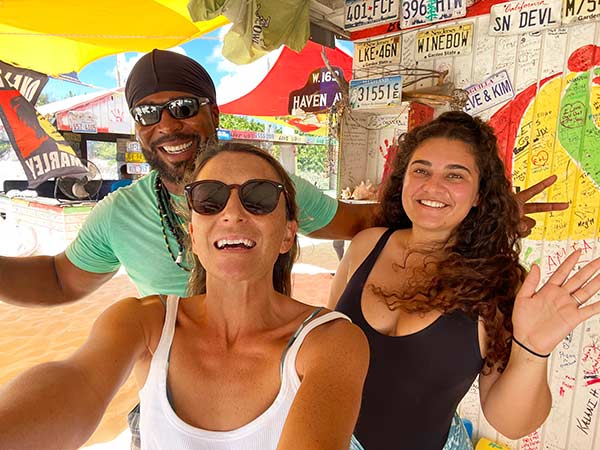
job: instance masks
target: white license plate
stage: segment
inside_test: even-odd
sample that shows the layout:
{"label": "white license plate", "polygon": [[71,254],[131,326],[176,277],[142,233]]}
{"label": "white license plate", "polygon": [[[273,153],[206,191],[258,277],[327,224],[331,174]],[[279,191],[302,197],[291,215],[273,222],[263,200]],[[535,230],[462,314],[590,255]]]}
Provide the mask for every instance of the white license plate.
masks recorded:
{"label": "white license plate", "polygon": [[407,28],[426,23],[432,23],[453,18],[464,17],[466,14],[466,0],[404,0],[402,4],[402,20],[401,28]]}
{"label": "white license plate", "polygon": [[562,23],[564,24],[578,22],[600,20],[600,0],[563,0],[562,11]]}
{"label": "white license plate", "polygon": [[350,104],[352,109],[366,109],[371,108],[386,107],[401,104],[402,76],[398,75],[396,76],[373,79],[351,80],[349,92],[350,96]]}
{"label": "white license plate", "polygon": [[344,27],[346,30],[372,26],[397,20],[400,18],[400,6],[401,0],[345,0],[345,18]]}
{"label": "white license plate", "polygon": [[394,37],[365,42],[356,42],[354,45],[354,50],[353,67],[354,71],[368,68],[372,68],[396,64],[400,64],[401,52],[401,44],[399,36]]}

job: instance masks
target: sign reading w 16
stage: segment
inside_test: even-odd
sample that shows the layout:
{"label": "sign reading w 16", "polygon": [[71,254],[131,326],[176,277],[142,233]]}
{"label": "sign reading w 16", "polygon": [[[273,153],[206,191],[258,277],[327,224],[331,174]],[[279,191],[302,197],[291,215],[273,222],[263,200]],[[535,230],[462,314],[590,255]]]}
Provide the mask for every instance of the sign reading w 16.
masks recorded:
{"label": "sign reading w 16", "polygon": [[393,21],[398,20],[400,16],[400,4],[401,0],[345,0],[345,18],[344,27],[346,30],[372,26]]}
{"label": "sign reading w 16", "polygon": [[402,4],[402,10],[403,14],[401,24],[401,28],[407,28],[422,24],[431,23],[454,18],[464,17],[466,14],[466,0],[404,0]]}

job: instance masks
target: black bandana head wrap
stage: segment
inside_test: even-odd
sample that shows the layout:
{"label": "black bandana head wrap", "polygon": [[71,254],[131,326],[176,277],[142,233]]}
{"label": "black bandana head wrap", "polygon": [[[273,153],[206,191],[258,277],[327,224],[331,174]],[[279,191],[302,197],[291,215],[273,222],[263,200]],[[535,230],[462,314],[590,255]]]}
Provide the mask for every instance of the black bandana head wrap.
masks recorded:
{"label": "black bandana head wrap", "polygon": [[199,63],[188,57],[174,52],[155,49],[153,51],[143,56],[134,66],[127,80],[125,88],[125,95],[129,108],[134,107],[142,98],[155,93],[165,91],[180,91],[207,98],[216,105],[216,93],[214,83],[205,69]]}

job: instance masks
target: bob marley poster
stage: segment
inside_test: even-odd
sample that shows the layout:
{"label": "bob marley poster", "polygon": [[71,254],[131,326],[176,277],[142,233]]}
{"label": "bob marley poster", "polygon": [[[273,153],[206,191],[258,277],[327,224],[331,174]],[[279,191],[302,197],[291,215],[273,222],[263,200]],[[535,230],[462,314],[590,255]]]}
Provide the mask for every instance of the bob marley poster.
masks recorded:
{"label": "bob marley poster", "polygon": [[66,175],[76,176],[85,174],[87,171],[73,149],[68,144],[56,129],[42,116],[37,112],[31,103],[14,88],[0,88],[0,116],[10,140],[22,164],[31,188],[35,188],[48,179]]}

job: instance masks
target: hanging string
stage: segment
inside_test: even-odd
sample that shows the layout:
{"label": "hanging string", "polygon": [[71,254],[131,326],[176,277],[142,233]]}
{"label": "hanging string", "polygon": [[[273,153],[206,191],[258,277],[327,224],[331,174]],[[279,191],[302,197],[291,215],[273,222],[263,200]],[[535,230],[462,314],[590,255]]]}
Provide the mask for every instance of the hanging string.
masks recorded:
{"label": "hanging string", "polygon": [[[163,235],[167,249],[173,261],[183,270],[190,272],[190,269],[182,265],[185,248],[184,246],[185,238],[181,222],[171,206],[171,199],[168,191],[157,174],[155,181],[155,190],[157,198],[158,209]],[[175,239],[178,247],[176,257],[171,247],[167,234],[167,227]]]}

